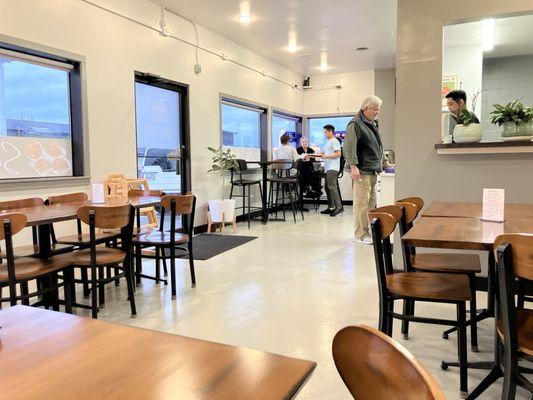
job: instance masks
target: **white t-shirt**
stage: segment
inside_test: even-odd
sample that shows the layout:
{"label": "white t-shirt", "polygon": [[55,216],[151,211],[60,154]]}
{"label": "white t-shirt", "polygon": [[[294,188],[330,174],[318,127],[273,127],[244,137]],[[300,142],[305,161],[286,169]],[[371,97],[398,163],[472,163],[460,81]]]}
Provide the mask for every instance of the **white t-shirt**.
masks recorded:
{"label": "white t-shirt", "polygon": [[[336,138],[328,139],[324,148],[324,155],[333,155],[337,151],[341,151],[341,146],[339,142]],[[340,171],[340,157],[332,159],[324,159],[324,168],[325,172],[331,170]]]}
{"label": "white t-shirt", "polygon": [[298,160],[299,157],[295,148],[289,145],[281,145],[277,150],[275,155],[275,159],[282,160],[289,160],[294,161]]}

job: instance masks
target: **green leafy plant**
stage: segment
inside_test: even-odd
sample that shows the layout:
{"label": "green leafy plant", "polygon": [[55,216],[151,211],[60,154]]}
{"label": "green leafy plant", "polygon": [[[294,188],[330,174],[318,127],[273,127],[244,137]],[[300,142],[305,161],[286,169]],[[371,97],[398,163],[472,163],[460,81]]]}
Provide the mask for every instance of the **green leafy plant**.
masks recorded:
{"label": "green leafy plant", "polygon": [[469,124],[474,123],[474,113],[467,110],[468,109],[463,109],[461,112],[461,120],[463,125],[466,126],[471,125]]}
{"label": "green leafy plant", "polygon": [[523,121],[526,122],[532,121],[533,119],[533,107],[529,107],[525,109],[524,113],[524,117]]}
{"label": "green leafy plant", "polygon": [[222,178],[222,194],[224,193],[226,172],[227,171],[233,170],[238,172],[240,170],[236,155],[229,148],[225,150],[222,146],[217,149],[211,147],[207,147],[208,150],[214,154],[212,158],[212,167],[206,172],[217,172],[221,174]]}
{"label": "green leafy plant", "polygon": [[514,102],[509,102],[504,106],[500,104],[495,104],[494,109],[491,113],[491,123],[500,126],[506,122],[513,122],[517,125],[523,122],[526,122],[533,117],[532,113],[528,111],[531,108],[525,109],[523,103],[518,100],[512,101]]}

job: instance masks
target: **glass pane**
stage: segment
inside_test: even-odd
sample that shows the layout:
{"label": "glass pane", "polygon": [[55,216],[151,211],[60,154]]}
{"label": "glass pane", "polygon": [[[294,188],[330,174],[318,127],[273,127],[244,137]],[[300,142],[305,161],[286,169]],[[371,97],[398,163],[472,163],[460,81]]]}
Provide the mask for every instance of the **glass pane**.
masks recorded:
{"label": "glass pane", "polygon": [[180,143],[180,93],[142,83],[136,82],[135,86],[136,106],[137,155],[138,176],[148,179],[150,188],[171,191],[180,191],[181,186],[179,165]]}
{"label": "glass pane", "polygon": [[289,118],[279,115],[274,114],[272,120],[272,154],[274,154],[277,149],[280,145],[280,139],[282,135],[286,133],[290,135],[290,139],[289,144],[294,147],[298,147],[300,140],[301,136],[301,132],[297,132],[297,121],[291,118]]}
{"label": "glass pane", "polygon": [[260,112],[233,106],[226,104],[221,104],[222,120],[222,147],[231,148],[239,158],[251,161],[255,161],[260,159]]}
{"label": "glass pane", "polygon": [[323,149],[325,142],[325,137],[323,131],[323,127],[328,124],[334,125],[335,129],[335,136],[339,138],[343,141],[346,132],[346,128],[349,122],[353,117],[351,116],[344,116],[340,117],[334,117],[312,118],[309,119],[309,146],[311,147]]}
{"label": "glass pane", "polygon": [[72,155],[69,72],[57,69],[2,57],[0,55],[0,179],[57,176],[72,176]]}

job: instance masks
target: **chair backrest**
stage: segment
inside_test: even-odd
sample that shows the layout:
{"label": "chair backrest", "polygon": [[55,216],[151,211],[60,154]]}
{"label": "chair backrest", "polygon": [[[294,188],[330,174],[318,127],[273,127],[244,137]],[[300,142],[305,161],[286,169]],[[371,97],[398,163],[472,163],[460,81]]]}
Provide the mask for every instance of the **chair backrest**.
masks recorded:
{"label": "chair backrest", "polygon": [[9,223],[11,237],[22,230],[25,226],[27,222],[27,217],[21,213],[14,212],[12,213],[0,214],[0,240],[4,240],[6,237],[6,233],[4,229],[6,223]]}
{"label": "chair backrest", "polygon": [[424,204],[424,203],[423,199],[419,197],[413,196],[414,197],[410,197],[398,200],[397,202],[407,202],[415,204],[418,209],[418,212],[423,208]]}
{"label": "chair backrest", "polygon": [[49,196],[48,199],[48,204],[53,205],[72,203],[84,202],[88,199],[88,195],[86,193],[82,192],[77,192],[79,193],[74,193],[61,195]]}
{"label": "chair backrest", "polygon": [[8,210],[20,208],[33,207],[40,206],[44,205],[44,199],[35,197],[33,198],[29,198],[13,200],[6,201],[0,202],[0,210]]}
{"label": "chair backrest", "polygon": [[404,232],[402,232],[402,234],[406,233],[412,226],[414,221],[417,217],[421,209],[417,204],[412,202],[403,200],[400,200],[395,202],[397,203],[395,204],[399,205],[404,208],[405,212],[405,219],[406,225],[404,228],[407,230]]}
{"label": "chair backrest", "polygon": [[94,213],[94,227],[102,229],[120,229],[128,225],[130,221],[130,214],[132,206],[129,203],[124,205],[116,206],[95,206],[93,205],[80,207],[77,212],[77,217],[86,224],[90,225],[90,215]]}
{"label": "chair backrest", "polygon": [[136,189],[130,189],[128,192],[128,198],[133,198],[147,196],[162,197],[164,193],[160,190],[156,190]]}
{"label": "chair backrest", "polygon": [[371,227],[376,269],[378,280],[378,287],[380,292],[380,296],[385,296],[388,292],[386,280],[386,275],[392,274],[394,271],[392,257],[392,247],[390,237],[393,233],[396,227],[403,217],[403,212],[401,207],[397,205],[392,205],[374,209],[369,212],[369,218],[371,222]]}
{"label": "chair backrest", "polygon": [[355,400],[377,400],[384,399],[407,400],[445,400],[445,396],[432,376],[405,348],[383,333],[368,326],[360,325],[345,328],[338,332],[333,340],[333,356],[338,372]]}
{"label": "chair backrest", "polygon": [[176,216],[181,214],[182,220],[182,228],[184,229],[184,233],[189,234],[189,239],[190,241],[193,235],[196,202],[196,198],[194,194],[190,192],[183,195],[166,195],[162,197],[161,202],[162,207],[160,222],[160,230],[164,231],[165,214],[165,210],[170,210],[170,225],[171,239],[173,242],[174,238],[176,225]]}
{"label": "chair backrest", "polygon": [[186,215],[191,213],[193,204],[194,195],[189,193],[184,195],[166,195],[161,198],[161,204],[166,210],[171,210],[173,201],[175,204],[175,213],[178,215]]}
{"label": "chair backrest", "polygon": [[533,281],[533,234],[515,233],[499,235],[495,240],[494,247],[497,253],[495,258],[498,259],[498,251],[503,253],[505,245],[510,245],[510,262],[513,263],[509,267],[517,278]]}
{"label": "chair backrest", "polygon": [[247,160],[242,159],[238,159],[236,160],[239,168],[239,171],[237,172],[242,173],[244,171],[248,170],[248,165],[246,161]]}

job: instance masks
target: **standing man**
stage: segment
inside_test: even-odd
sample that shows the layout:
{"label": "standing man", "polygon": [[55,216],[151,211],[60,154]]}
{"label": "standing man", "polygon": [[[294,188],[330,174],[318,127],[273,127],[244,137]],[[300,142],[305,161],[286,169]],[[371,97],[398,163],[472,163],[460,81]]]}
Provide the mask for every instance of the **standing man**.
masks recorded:
{"label": "standing man", "polygon": [[322,211],[321,214],[329,214],[332,218],[343,212],[343,209],[338,190],[338,181],[337,181],[340,168],[341,147],[339,141],[334,136],[335,127],[329,124],[323,127],[326,139],[326,143],[324,149],[324,154],[320,156],[324,159],[325,185],[328,204],[328,208]]}
{"label": "standing man", "polygon": [[347,126],[344,148],[344,155],[347,165],[349,165],[353,182],[354,234],[354,242],[372,245],[372,240],[369,227],[368,211],[376,207],[376,185],[378,175],[388,163],[384,159],[383,147],[377,120],[383,102],[378,96],[369,96],[363,102],[360,110]]}
{"label": "standing man", "polygon": [[[466,104],[467,100],[467,96],[465,91],[461,90],[453,90],[445,96],[447,102],[447,106],[452,116],[449,133],[452,134],[454,129],[457,124],[463,124],[463,110],[467,110]],[[479,124],[480,122],[476,115],[472,113],[473,115],[472,122]]]}

